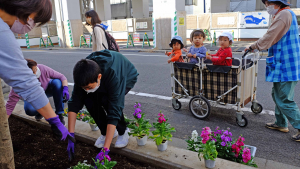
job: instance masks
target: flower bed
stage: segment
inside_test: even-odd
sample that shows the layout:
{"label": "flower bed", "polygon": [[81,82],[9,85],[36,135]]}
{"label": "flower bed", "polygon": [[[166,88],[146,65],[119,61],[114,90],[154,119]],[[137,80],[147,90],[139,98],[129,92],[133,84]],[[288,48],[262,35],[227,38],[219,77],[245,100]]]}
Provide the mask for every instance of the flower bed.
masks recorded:
{"label": "flower bed", "polygon": [[200,161],[202,155],[204,159],[215,160],[216,157],[243,164],[254,167],[258,166],[253,162],[255,152],[251,156],[251,151],[244,143],[245,139],[241,136],[236,140],[232,140],[232,134],[229,128],[226,130],[221,130],[218,126],[215,131],[211,131],[210,127],[205,127],[202,131],[200,137],[195,129],[192,133],[192,137],[188,140],[185,141],[188,143],[188,150],[194,151],[199,153]]}
{"label": "flower bed", "polygon": [[[70,164],[68,160],[67,146],[67,142],[60,142],[53,138],[51,131],[45,130],[18,119],[12,116],[9,118],[10,130],[13,144],[14,154],[15,168],[19,169],[33,169],[37,168],[44,169],[66,169],[76,165],[80,162],[86,162],[88,165],[93,163],[92,157],[93,159],[99,153],[99,149],[95,148],[94,146],[83,143],[77,140],[76,144],[75,153],[75,159]],[[118,161],[114,169],[154,169],[158,167],[153,167],[148,164],[141,163],[132,160],[120,155],[116,154],[110,153],[110,157],[112,161]]]}

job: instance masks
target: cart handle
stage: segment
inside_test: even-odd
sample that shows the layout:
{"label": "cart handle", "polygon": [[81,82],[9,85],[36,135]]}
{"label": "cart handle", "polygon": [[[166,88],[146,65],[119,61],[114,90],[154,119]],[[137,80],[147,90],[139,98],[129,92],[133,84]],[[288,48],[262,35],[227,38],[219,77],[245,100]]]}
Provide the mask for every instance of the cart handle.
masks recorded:
{"label": "cart handle", "polygon": [[244,58],[251,50],[247,50],[242,57],[243,60]]}

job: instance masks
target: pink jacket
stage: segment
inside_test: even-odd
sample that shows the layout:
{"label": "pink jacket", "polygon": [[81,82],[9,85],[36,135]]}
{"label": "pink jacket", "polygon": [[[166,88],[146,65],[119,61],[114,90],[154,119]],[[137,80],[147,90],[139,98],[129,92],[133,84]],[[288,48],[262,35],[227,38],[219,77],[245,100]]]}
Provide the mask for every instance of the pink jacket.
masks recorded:
{"label": "pink jacket", "polygon": [[[38,80],[40,81],[42,89],[43,88],[45,92],[47,88],[50,80],[53,79],[59,79],[62,81],[67,80],[67,78],[62,74],[42,64],[38,64],[37,66],[40,70],[41,71],[41,75]],[[20,98],[20,96],[15,93],[12,88],[9,94],[9,98],[6,104],[6,107],[7,115],[11,115],[11,114]]]}

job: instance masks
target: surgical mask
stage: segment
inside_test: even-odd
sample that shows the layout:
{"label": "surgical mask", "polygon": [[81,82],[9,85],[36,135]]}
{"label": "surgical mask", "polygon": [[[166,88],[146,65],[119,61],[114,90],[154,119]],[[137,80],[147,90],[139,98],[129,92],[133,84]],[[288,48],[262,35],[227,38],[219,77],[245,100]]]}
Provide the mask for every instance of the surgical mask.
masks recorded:
{"label": "surgical mask", "polygon": [[33,19],[29,17],[29,21],[28,19],[27,24],[23,25],[19,20],[20,19],[15,20],[15,21],[11,28],[11,31],[18,34],[25,34],[31,31],[35,26],[34,20]]}
{"label": "surgical mask", "polygon": [[35,74],[38,79],[41,75],[41,72],[39,68],[37,66],[37,69],[36,74]]}
{"label": "surgical mask", "polygon": [[100,82],[99,81],[99,86],[97,82],[97,86],[93,89],[88,90],[84,89],[87,93],[87,94],[92,93],[94,93],[100,86]]}
{"label": "surgical mask", "polygon": [[275,15],[278,11],[280,9],[276,9],[274,8],[275,6],[274,5],[270,5],[265,8],[267,8],[267,12],[271,15]]}

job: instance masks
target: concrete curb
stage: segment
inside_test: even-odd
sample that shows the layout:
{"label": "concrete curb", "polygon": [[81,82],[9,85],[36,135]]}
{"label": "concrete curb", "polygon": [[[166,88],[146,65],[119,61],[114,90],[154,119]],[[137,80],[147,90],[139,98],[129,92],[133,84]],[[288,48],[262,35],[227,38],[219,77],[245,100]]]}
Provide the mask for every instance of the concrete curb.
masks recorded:
{"label": "concrete curb", "polygon": [[[116,140],[114,138],[111,148],[112,153],[120,154],[134,160],[152,165],[153,166],[159,167],[167,169],[178,169],[205,168],[204,160],[199,161],[197,153],[187,150],[171,146],[168,146],[167,150],[163,152],[159,152],[154,142],[149,140],[145,146],[137,146],[135,139],[136,138],[130,137],[127,147],[120,149],[113,148]],[[77,140],[84,142],[88,144],[93,145],[96,140],[100,135],[99,130],[97,134],[97,132],[91,130],[88,124],[77,120],[75,136]],[[32,117],[25,115],[22,105],[17,105],[12,115],[17,118],[27,122],[32,125],[37,126],[43,129],[50,130],[50,126],[45,120],[37,121]],[[242,168],[245,169],[249,169],[254,168],[245,165],[221,159],[216,159],[216,168],[221,169],[238,169]],[[67,120],[67,118],[64,119]]]}

